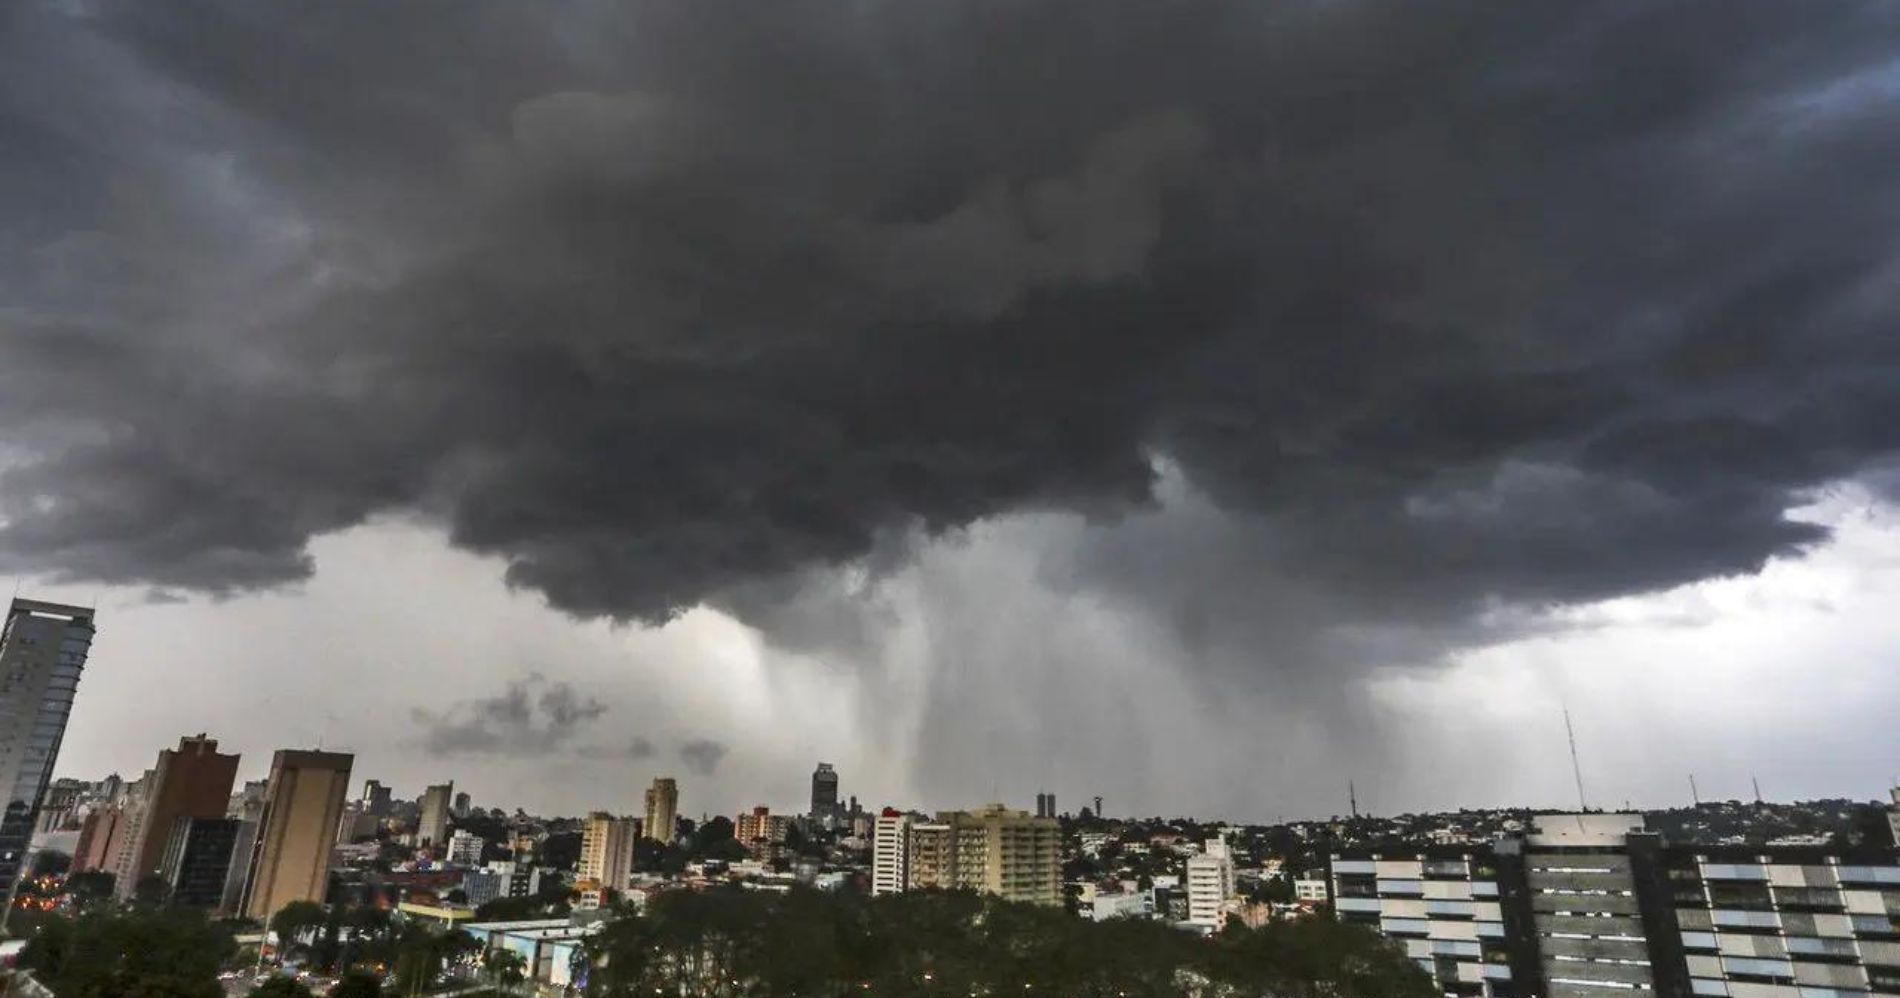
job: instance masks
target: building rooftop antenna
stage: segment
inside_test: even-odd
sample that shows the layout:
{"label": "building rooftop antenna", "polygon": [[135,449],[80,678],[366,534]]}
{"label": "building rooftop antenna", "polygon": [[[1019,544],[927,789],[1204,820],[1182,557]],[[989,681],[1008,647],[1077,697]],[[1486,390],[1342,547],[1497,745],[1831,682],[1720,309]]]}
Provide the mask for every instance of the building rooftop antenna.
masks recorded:
{"label": "building rooftop antenna", "polygon": [[1575,782],[1579,800],[1580,810],[1588,812],[1588,807],[1581,772],[1577,747],[1570,713],[1566,705],[1563,709],[1563,715]]}

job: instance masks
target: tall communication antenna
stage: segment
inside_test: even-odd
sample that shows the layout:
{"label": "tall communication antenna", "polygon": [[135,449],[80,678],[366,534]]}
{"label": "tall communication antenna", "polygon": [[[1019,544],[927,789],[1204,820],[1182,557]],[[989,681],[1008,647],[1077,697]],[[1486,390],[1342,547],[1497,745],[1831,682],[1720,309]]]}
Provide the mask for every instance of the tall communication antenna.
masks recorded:
{"label": "tall communication antenna", "polygon": [[1353,819],[1357,819],[1359,815],[1356,799],[1356,788],[1354,782],[1349,779],[1349,805]]}
{"label": "tall communication antenna", "polygon": [[1699,793],[1696,783],[1695,777],[1692,772],[1689,776],[1689,782],[1692,793],[1692,802],[1695,806],[1699,807],[1700,802]]}
{"label": "tall communication antenna", "polygon": [[1569,711],[1566,705],[1563,709],[1563,715],[1570,754],[1573,767],[1573,773],[1579,798],[1580,810],[1588,811],[1587,801],[1585,795],[1574,731]]}
{"label": "tall communication antenna", "polygon": [[1758,778],[1751,774],[1751,781],[1753,788],[1756,802],[1758,806],[1763,804],[1763,799]]}

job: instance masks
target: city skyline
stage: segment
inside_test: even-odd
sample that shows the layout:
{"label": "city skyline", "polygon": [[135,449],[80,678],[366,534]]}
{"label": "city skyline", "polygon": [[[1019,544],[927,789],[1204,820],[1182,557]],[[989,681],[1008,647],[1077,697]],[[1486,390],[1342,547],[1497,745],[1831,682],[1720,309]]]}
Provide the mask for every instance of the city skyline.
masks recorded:
{"label": "city skyline", "polygon": [[1864,796],[1899,769],[1889,705],[1900,701],[1900,421],[1893,225],[1897,9],[1882,4],[1498,5],[1439,9],[1401,1],[1251,2],[635,3],[401,6],[373,17],[206,3],[173,20],[148,4],[16,3],[0,33],[0,570],[20,594],[97,609],[102,623],[57,764],[61,776],[126,772],[183,732],[214,731],[256,766],[279,747],[348,746],[368,771],[405,788],[440,782],[543,812],[636,811],[652,777],[680,779],[684,814],[798,805],[799,768],[827,759],[865,803],[1105,798],[1112,812],[1271,818],[1344,812],[1348,782],[1373,811],[1577,801],[1562,716],[1572,718],[1590,805],[1683,801],[1693,771],[1713,796]]}

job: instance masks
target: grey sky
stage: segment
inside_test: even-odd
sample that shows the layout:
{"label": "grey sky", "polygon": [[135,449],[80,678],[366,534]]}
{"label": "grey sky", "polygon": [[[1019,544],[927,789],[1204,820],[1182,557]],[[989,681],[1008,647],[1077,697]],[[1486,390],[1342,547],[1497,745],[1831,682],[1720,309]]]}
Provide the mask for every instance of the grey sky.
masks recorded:
{"label": "grey sky", "polygon": [[[1426,5],[1127,1],[328,4],[317,10],[202,0],[12,4],[0,15],[0,574],[112,595],[64,765],[135,767],[175,728],[353,742],[400,780],[453,776],[487,795],[575,809],[634,798],[654,770],[704,783],[719,807],[794,800],[803,769],[819,756],[840,763],[850,792],[908,797],[1026,796],[1043,784],[1114,799],[1255,815],[1325,810],[1347,777],[1386,799],[1491,798],[1546,789],[1550,706],[1561,698],[1615,726],[1602,763],[1638,745],[1641,757],[1791,766],[1786,785],[1871,796],[1896,747],[1848,716],[1884,683],[1869,670],[1883,616],[1837,598],[1823,618],[1787,579],[1885,578],[1863,548],[1888,536],[1841,513],[1843,496],[1884,511],[1900,449],[1900,337],[1894,336],[1900,11],[1885,3]],[[1754,725],[1742,743],[1718,710],[1678,710],[1774,692],[1760,668],[1828,684],[1874,683],[1819,732],[1810,718]],[[1630,598],[1665,608],[1710,579],[1756,577],[1772,608],[1710,610],[1698,625],[1615,617]],[[1726,628],[1786,621],[1784,644],[1739,645]],[[1636,676],[1673,676],[1667,695],[1619,707]],[[1492,776],[1513,724],[1541,746]]]}

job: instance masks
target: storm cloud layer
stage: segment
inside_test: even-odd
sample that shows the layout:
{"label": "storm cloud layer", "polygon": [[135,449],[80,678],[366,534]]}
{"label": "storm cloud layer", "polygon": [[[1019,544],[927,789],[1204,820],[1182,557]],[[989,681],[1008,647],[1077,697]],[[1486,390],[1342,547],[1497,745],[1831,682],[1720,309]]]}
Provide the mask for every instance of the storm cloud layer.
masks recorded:
{"label": "storm cloud layer", "polygon": [[1389,641],[1442,645],[1514,608],[1589,600],[1751,570],[1824,534],[1783,514],[1815,489],[1858,476],[1900,449],[1895,212],[1900,209],[1900,9],[1888,3],[1494,4],[1072,0],[322,4],[83,2],[8,4],[0,38],[0,572],[227,594],[304,579],[310,539],[387,515],[440,524],[457,546],[504,559],[509,580],[575,615],[655,622],[708,602],[759,624],[789,647],[838,654],[886,639],[856,598],[927,539],[1002,517],[1077,514],[1123,529],[1031,531],[1041,580],[1156,617],[1193,659],[1246,668],[1393,660]]}

